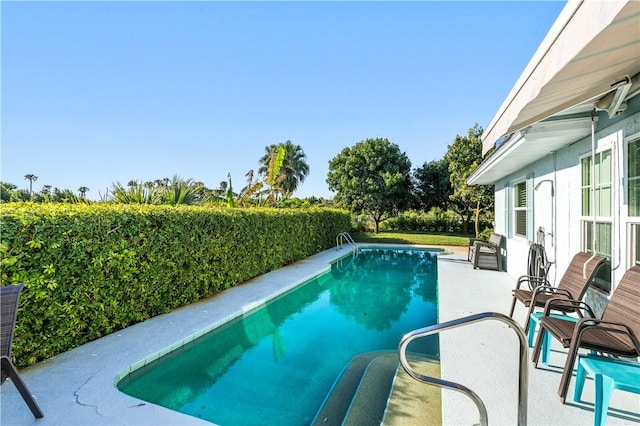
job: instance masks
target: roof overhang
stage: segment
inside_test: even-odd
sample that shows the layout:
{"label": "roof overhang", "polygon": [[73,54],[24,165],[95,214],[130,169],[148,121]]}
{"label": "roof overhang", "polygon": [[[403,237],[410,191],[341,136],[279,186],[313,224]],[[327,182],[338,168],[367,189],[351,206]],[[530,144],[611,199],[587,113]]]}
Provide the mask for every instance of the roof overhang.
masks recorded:
{"label": "roof overhang", "polygon": [[569,1],[483,134],[483,153],[489,151],[499,139],[515,133],[533,124],[581,105],[594,105],[597,100],[615,89],[612,85],[622,76],[634,76],[640,72],[640,1],[632,0],[588,1]]}
{"label": "roof overhang", "polygon": [[591,132],[591,116],[548,121],[534,124],[513,134],[501,144],[500,149],[482,163],[466,181],[471,185],[479,185],[492,184],[503,177],[511,174],[538,160],[543,158],[569,144],[588,136]]}

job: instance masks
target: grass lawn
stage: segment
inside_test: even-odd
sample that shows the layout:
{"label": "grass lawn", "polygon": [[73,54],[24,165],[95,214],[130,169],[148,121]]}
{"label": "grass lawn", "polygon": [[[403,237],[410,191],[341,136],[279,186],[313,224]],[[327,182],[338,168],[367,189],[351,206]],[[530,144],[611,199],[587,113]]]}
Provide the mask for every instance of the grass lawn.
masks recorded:
{"label": "grass lawn", "polygon": [[372,233],[362,233],[353,235],[355,242],[368,243],[388,243],[411,244],[434,245],[457,246],[468,246],[470,235],[466,235],[443,233],[429,233],[405,231],[387,231],[376,234]]}

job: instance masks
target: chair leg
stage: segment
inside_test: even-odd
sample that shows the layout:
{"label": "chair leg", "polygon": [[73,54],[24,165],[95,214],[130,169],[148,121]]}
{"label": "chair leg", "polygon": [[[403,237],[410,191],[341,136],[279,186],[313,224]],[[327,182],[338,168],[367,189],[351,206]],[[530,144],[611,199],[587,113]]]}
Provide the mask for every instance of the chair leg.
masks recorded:
{"label": "chair leg", "polygon": [[516,302],[517,300],[515,296],[513,296],[513,299],[509,315],[512,319],[515,308]]}
{"label": "chair leg", "polygon": [[570,382],[572,376],[574,364],[577,357],[577,353],[579,346],[579,341],[577,342],[572,339],[571,344],[569,348],[563,372],[558,390],[558,394],[563,404],[565,403],[567,393]]}
{"label": "chair leg", "polygon": [[534,299],[533,301],[532,299],[530,305],[529,303],[529,308],[527,313],[524,326],[524,330],[528,330],[529,329],[529,325],[531,321],[531,316],[535,309]]}
{"label": "chair leg", "polygon": [[22,397],[28,406],[32,413],[37,418],[42,418],[43,414],[27,387],[14,366],[8,357],[2,356],[0,360],[2,369],[6,371]]}
{"label": "chair leg", "polygon": [[546,334],[546,330],[541,326],[540,325],[538,332],[538,333],[532,354],[532,360],[534,363],[536,368],[537,368],[542,346],[543,345],[544,335]]}

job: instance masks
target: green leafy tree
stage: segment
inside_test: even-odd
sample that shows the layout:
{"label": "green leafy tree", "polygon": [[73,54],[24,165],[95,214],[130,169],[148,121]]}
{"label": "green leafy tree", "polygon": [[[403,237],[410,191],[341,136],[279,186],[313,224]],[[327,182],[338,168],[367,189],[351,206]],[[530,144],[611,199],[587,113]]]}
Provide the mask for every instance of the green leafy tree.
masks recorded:
{"label": "green leafy tree", "polygon": [[282,208],[300,208],[323,207],[334,207],[332,200],[327,200],[321,197],[310,196],[303,199],[297,198],[296,197],[283,199],[278,206]]}
{"label": "green leafy tree", "polygon": [[200,203],[206,200],[210,197],[211,191],[211,190],[206,187],[204,183],[200,181],[196,181],[195,183],[194,181],[194,189],[196,193],[196,199],[198,203]]}
{"label": "green leafy tree", "polygon": [[350,148],[346,148],[330,161],[327,182],[330,189],[336,192],[336,200],[356,214],[367,214],[371,216],[375,224],[375,232],[379,233],[379,224],[407,206],[411,198],[411,163],[405,153],[401,152],[398,146],[385,139],[365,139]]}
{"label": "green leafy tree", "polygon": [[450,203],[449,197],[453,194],[453,190],[450,179],[450,174],[447,163],[443,160],[426,162],[420,167],[415,169],[413,173],[414,183],[414,192],[416,207],[427,212],[436,207],[443,209],[447,209]]}
{"label": "green leafy tree", "polygon": [[272,153],[279,147],[284,148],[284,156],[279,171],[282,181],[280,185],[281,192],[287,197],[294,192],[309,174],[309,167],[306,161],[306,155],[301,146],[293,144],[289,139],[283,143],[276,145],[272,145],[265,147],[266,153],[260,159],[260,167],[257,172],[262,176],[267,176],[270,172],[270,163],[272,160]]}
{"label": "green leafy tree", "polygon": [[9,202],[31,201],[31,196],[28,190],[26,189],[17,189],[11,193]]}
{"label": "green leafy tree", "polygon": [[4,202],[9,202],[11,198],[12,193],[17,189],[17,185],[7,182],[1,182],[0,180],[0,199]]}
{"label": "green leafy tree", "polygon": [[468,132],[467,136],[457,135],[445,155],[444,160],[448,165],[451,183],[453,187],[453,193],[450,197],[452,209],[460,215],[463,221],[463,232],[469,232],[470,219],[475,213],[475,231],[477,237],[480,232],[479,227],[479,220],[481,211],[493,211],[494,196],[493,185],[483,185],[471,186],[467,184],[467,179],[483,161],[481,137],[484,129],[476,123]]}
{"label": "green leafy tree", "polygon": [[31,196],[33,192],[32,190],[32,186],[33,182],[37,180],[38,178],[36,175],[32,174],[27,174],[24,176],[25,180],[29,180],[29,196]]}
{"label": "green leafy tree", "polygon": [[67,189],[60,189],[54,186],[53,193],[51,196],[51,202],[70,203],[78,203],[79,199],[76,194],[74,194],[71,190]]}

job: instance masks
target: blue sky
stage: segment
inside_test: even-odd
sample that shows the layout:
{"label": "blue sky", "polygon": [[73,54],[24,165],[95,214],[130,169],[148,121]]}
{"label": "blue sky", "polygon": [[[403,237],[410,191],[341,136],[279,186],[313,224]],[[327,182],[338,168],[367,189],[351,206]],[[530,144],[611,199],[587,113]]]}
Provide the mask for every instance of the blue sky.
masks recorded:
{"label": "blue sky", "polygon": [[441,159],[457,134],[464,135],[476,122],[486,127],[562,9],[564,2],[152,2],[1,2],[1,180],[28,189],[24,174],[35,174],[34,192],[46,184],[76,191],[81,185],[91,188],[87,196],[95,199],[116,181],[153,180],[176,175],[202,182],[214,189],[231,173],[235,190],[243,187],[246,171],[257,168],[266,146],[290,140],[303,148],[311,171],[308,178],[294,195],[332,197],[326,183],[329,161],[343,149],[367,138],[387,138],[408,155],[414,168],[428,161]]}

